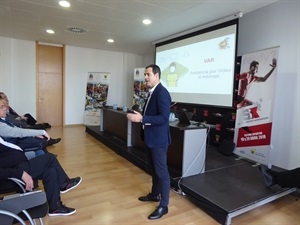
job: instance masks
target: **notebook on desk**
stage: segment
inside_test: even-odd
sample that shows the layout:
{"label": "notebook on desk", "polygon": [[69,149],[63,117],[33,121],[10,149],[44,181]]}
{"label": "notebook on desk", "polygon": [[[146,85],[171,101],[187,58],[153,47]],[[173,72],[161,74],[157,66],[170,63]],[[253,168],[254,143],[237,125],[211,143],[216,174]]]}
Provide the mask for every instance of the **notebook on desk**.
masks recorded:
{"label": "notebook on desk", "polygon": [[173,110],[173,114],[174,113],[176,118],[178,118],[179,122],[179,123],[187,125],[190,125],[191,124],[190,117],[190,112],[188,112],[180,110]]}

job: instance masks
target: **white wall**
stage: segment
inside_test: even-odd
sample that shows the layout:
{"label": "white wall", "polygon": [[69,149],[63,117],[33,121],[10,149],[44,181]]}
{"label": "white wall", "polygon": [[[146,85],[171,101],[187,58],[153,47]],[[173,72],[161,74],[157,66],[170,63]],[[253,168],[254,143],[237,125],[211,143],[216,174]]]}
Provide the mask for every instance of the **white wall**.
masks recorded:
{"label": "white wall", "polygon": [[[127,87],[133,83],[133,72],[135,67],[134,63],[138,63],[138,58],[143,58],[140,56],[118,52],[113,52],[68,46],[66,48],[65,93],[65,124],[83,124],[84,111],[87,76],[88,72],[108,72],[111,74],[110,79],[107,104],[110,105],[117,104],[121,106],[129,104],[128,98],[129,99],[128,93],[129,87]],[[124,62],[130,62],[131,58],[133,63],[131,63],[125,67]],[[132,71],[131,76],[127,72],[131,70]]]}
{"label": "white wall", "polygon": [[[79,124],[83,124],[84,116],[84,111],[86,84],[87,76],[88,72],[107,72],[111,73],[111,77],[108,98],[108,104],[117,104],[121,106],[127,105],[128,107],[132,107],[133,74],[134,68],[144,66],[142,63],[143,57],[139,55],[117,52],[111,52],[99,50],[66,46],[65,73],[65,125]],[[35,42],[20,40],[9,38],[0,37],[0,90],[6,93],[9,97],[11,106],[19,113],[22,114],[29,112],[36,117],[36,53]]]}
{"label": "white wall", "polygon": [[299,14],[300,10],[299,1],[280,1],[247,14],[240,19],[238,55],[242,55],[248,53],[280,45],[277,72],[278,70],[276,88],[272,139],[273,149],[271,153],[272,159],[272,164],[283,168],[290,169],[300,166],[300,152],[299,131],[300,123],[299,119],[300,111],[299,107],[300,101],[300,69],[300,49],[299,51],[300,29]]}
{"label": "white wall", "polygon": [[142,64],[143,58],[144,57],[140,56],[137,57],[137,56],[133,54],[126,53],[125,55],[124,53],[124,69],[126,77],[125,78],[127,82],[126,90],[125,97],[124,95],[125,100],[123,101],[127,107],[132,107],[133,103],[133,84],[134,72],[134,68],[140,67],[144,67],[148,64]]}
{"label": "white wall", "polygon": [[36,61],[36,57],[35,42],[0,37],[0,91],[4,92],[8,95],[11,105],[17,112],[22,113],[30,112],[34,116],[36,116],[36,66],[35,68]]}

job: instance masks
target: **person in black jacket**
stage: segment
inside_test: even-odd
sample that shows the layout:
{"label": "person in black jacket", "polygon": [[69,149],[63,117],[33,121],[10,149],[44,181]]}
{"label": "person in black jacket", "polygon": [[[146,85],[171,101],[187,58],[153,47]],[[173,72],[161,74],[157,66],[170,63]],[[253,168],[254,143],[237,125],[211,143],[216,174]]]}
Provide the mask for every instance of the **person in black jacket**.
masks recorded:
{"label": "person in black jacket", "polygon": [[65,193],[81,184],[82,178],[78,177],[70,179],[54,155],[50,153],[41,155],[28,160],[21,148],[11,143],[4,141],[0,136],[0,179],[4,179],[12,177],[23,180],[26,185],[26,190],[31,191],[34,186],[34,180],[42,180],[46,195],[49,207],[49,216],[71,215],[75,213],[76,209],[63,205],[60,194]]}

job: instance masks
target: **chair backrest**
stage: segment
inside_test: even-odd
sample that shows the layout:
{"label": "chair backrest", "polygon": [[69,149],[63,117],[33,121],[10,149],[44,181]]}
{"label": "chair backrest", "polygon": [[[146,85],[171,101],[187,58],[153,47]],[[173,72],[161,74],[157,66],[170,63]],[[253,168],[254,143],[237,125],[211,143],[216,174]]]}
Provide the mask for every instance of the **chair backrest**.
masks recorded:
{"label": "chair backrest", "polygon": [[227,156],[229,156],[233,155],[233,152],[235,148],[235,143],[231,140],[223,139],[218,149],[219,152]]}

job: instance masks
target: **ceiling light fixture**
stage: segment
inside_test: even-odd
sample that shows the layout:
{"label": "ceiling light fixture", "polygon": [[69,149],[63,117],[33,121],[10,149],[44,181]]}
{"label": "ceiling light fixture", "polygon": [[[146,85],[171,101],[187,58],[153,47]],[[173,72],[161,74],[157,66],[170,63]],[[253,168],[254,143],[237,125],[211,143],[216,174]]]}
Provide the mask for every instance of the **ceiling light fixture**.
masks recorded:
{"label": "ceiling light fixture", "polygon": [[82,34],[86,33],[88,31],[85,29],[73,26],[69,26],[65,28],[67,29],[66,30],[73,33]]}
{"label": "ceiling light fixture", "polygon": [[152,23],[153,22],[149,19],[144,19],[143,22],[143,24],[148,25]]}
{"label": "ceiling light fixture", "polygon": [[54,34],[55,33],[54,30],[50,29],[47,29],[46,32],[50,34]]}
{"label": "ceiling light fixture", "polygon": [[115,41],[112,39],[108,39],[107,42],[112,43]]}
{"label": "ceiling light fixture", "polygon": [[65,8],[70,7],[70,3],[67,1],[59,1],[59,5],[63,7],[67,7]]}

